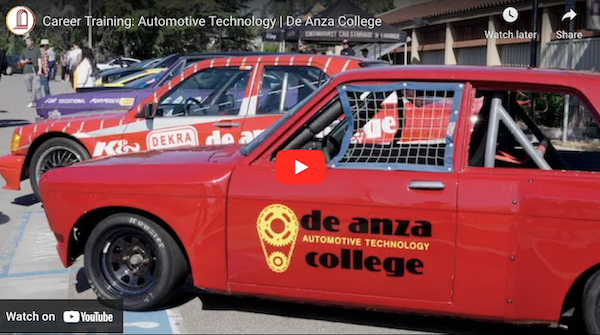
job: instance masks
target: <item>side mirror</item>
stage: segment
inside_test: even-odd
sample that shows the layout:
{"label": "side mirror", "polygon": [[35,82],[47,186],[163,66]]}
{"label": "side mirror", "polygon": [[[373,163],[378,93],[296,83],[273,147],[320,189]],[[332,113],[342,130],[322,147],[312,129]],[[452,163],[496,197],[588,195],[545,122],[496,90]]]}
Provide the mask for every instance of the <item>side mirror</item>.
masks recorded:
{"label": "side mirror", "polygon": [[150,103],[143,106],[142,113],[143,118],[152,119],[156,116],[158,108],[158,105],[154,103]]}

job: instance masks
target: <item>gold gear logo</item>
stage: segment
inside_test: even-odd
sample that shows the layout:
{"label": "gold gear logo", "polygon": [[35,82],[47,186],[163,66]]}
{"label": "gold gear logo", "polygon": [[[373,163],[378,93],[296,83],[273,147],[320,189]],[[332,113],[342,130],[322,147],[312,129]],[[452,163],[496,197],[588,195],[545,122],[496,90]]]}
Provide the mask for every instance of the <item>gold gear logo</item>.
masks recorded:
{"label": "gold gear logo", "polygon": [[[256,222],[258,234],[267,264],[272,271],[278,273],[282,273],[286,271],[289,266],[299,230],[299,222],[294,212],[287,206],[280,204],[273,204],[264,208],[259,215]],[[283,230],[277,231],[272,227],[276,221],[280,221],[283,225]],[[287,254],[280,250],[272,250],[275,249],[287,249],[286,247],[290,248]]]}

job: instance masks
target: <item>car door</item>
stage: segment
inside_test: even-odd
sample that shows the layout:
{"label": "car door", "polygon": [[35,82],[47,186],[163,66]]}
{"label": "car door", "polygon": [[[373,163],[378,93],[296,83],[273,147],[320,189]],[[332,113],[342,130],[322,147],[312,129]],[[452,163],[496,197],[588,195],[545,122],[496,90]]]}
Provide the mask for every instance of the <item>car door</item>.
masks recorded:
{"label": "car door", "polygon": [[[321,101],[309,103],[299,111],[317,111],[313,118],[306,117],[295,123],[300,127],[311,127],[310,134],[322,133],[326,127],[334,128],[327,135],[327,143],[316,135],[306,141],[307,129],[292,129],[265,149],[259,145],[251,147],[257,156],[250,164],[237,166],[231,178],[227,209],[228,271],[230,283],[237,290],[269,292],[284,287],[294,289],[290,295],[319,297],[320,292],[330,292],[377,298],[399,306],[401,301],[446,306],[451,302],[455,259],[457,176],[454,170],[454,132],[461,107],[463,85],[448,83],[391,83],[385,84],[338,87]],[[275,176],[275,156],[280,149],[311,149],[328,151],[329,160],[324,182],[317,185],[279,185]]]}
{"label": "car door", "polygon": [[253,88],[247,117],[244,120],[241,139],[240,143],[244,144],[249,142],[269,126],[325,83],[329,77],[322,69],[324,65],[314,62],[309,65],[298,62],[282,63],[272,60],[260,62],[258,69],[258,76]]}
{"label": "car door", "polygon": [[187,77],[179,83],[174,83],[180,78],[179,74],[160,88],[160,92],[166,86],[170,88],[157,99],[158,108],[156,116],[151,119],[140,119],[136,122],[130,123],[125,130],[124,138],[132,142],[138,143],[147,150],[161,149],[194,145],[215,145],[235,143],[240,139],[243,120],[247,113],[248,105],[246,97],[250,89],[250,78],[256,69],[251,65],[242,66],[231,61],[227,66],[223,64],[204,68],[193,68],[198,66],[191,63],[181,75]]}

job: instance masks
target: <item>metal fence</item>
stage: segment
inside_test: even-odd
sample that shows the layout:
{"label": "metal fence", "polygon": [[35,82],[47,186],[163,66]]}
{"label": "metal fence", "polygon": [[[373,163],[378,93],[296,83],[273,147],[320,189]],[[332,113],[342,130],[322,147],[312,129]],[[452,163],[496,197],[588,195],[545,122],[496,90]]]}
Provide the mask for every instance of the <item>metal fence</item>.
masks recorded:
{"label": "metal fence", "polygon": [[430,51],[426,51],[421,53],[421,63],[423,64],[436,65],[443,65],[445,62],[445,51],[443,50],[434,50]]}
{"label": "metal fence", "polygon": [[540,67],[551,68],[571,69],[584,70],[600,71],[600,38],[587,38],[578,40],[571,40],[571,64],[568,64],[568,59],[569,41],[553,41],[547,44],[542,51],[541,63]]}
{"label": "metal fence", "polygon": [[487,50],[485,46],[483,47],[475,47],[461,48],[455,49],[457,64],[460,65],[486,65],[487,54]]}
{"label": "metal fence", "polygon": [[498,46],[501,61],[503,66],[508,66],[525,67],[529,66],[530,60],[530,43],[522,43],[518,44],[507,44]]}

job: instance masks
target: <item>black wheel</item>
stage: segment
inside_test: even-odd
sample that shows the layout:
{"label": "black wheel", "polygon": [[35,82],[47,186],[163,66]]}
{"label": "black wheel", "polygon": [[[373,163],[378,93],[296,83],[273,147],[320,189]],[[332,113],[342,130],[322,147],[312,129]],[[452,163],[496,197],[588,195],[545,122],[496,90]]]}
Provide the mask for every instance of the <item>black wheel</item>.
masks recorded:
{"label": "black wheel", "polygon": [[123,300],[123,307],[127,310],[145,310],[158,307],[169,300],[177,293],[187,276],[187,264],[183,251],[171,236],[160,226],[153,221],[138,215],[122,213],[112,215],[100,222],[91,233],[85,246],[84,259],[85,271],[90,285],[101,300]]}
{"label": "black wheel", "polygon": [[586,329],[589,334],[600,334],[600,270],[593,275],[589,279],[584,287],[582,301],[582,307],[583,321]]}
{"label": "black wheel", "polygon": [[40,145],[34,153],[31,159],[29,167],[29,178],[34,194],[40,201],[41,199],[39,192],[39,181],[42,175],[49,170],[55,168],[65,167],[91,158],[88,152],[83,146],[76,142],[67,138],[57,137],[48,140]]}

